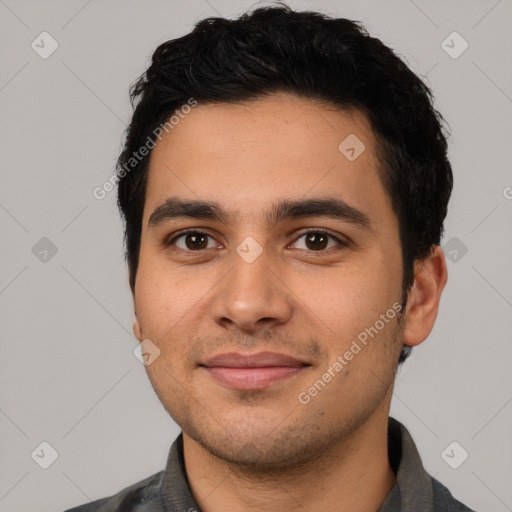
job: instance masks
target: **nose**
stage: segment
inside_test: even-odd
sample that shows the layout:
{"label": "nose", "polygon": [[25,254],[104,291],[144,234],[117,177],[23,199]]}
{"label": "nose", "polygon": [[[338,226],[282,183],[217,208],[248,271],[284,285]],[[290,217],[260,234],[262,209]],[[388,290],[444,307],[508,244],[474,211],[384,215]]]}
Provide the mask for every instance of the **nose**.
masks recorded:
{"label": "nose", "polygon": [[218,286],[212,300],[211,309],[212,316],[215,322],[225,328],[230,329],[236,328],[248,334],[255,334],[264,329],[268,329],[285,323],[292,317],[292,298],[290,292],[279,275],[279,271],[265,250],[252,262],[245,261],[239,254],[234,252],[230,262],[231,270]]}

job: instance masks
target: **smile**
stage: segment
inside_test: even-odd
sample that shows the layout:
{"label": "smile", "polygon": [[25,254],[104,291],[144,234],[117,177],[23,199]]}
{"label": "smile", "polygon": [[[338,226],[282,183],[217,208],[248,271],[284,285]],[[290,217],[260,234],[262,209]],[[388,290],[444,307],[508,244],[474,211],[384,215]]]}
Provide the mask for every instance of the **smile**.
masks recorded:
{"label": "smile", "polygon": [[236,353],[221,354],[200,365],[207,371],[210,376],[220,383],[236,390],[259,390],[291,377],[312,365],[287,355],[268,352],[261,352],[247,355]]}

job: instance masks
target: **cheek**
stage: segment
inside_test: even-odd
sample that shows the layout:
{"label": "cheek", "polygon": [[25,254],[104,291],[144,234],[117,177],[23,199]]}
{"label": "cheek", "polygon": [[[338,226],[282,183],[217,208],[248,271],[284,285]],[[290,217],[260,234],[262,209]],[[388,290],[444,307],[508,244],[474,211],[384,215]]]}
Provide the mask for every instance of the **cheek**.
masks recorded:
{"label": "cheek", "polygon": [[180,270],[165,268],[169,265],[156,260],[152,262],[147,260],[142,263],[137,279],[135,291],[135,304],[143,338],[151,340],[160,350],[160,355],[146,370],[155,388],[161,390],[167,387],[173,388],[176,383],[174,377],[181,381],[187,380],[193,368],[191,365],[192,349],[191,339],[205,331],[204,324],[210,316],[208,308],[210,293],[218,279],[213,278],[213,272],[200,274],[190,269]]}
{"label": "cheek", "polygon": [[188,317],[198,299],[188,294],[189,290],[195,288],[187,286],[183,279],[163,272],[155,265],[146,265],[142,264],[137,277],[135,292],[135,304],[143,338],[151,341],[159,349],[159,356],[149,365],[145,369],[153,387],[161,399],[165,404],[169,396],[179,396],[180,387],[176,381],[183,381],[186,377],[186,358],[188,342],[190,334],[190,321]]}
{"label": "cheek", "polygon": [[191,312],[201,308],[207,295],[213,284],[208,279],[204,279],[186,269],[170,268],[168,262],[161,258],[141,258],[137,278],[135,290],[135,303],[138,317],[142,327],[148,334],[153,333],[161,335],[175,327],[179,329],[181,324],[187,322],[187,317]]}
{"label": "cheek", "polygon": [[316,326],[318,333],[325,341],[325,347],[328,352],[330,363],[350,349],[352,342],[357,340],[366,353],[357,356],[358,360],[376,360],[393,342],[396,319],[396,310],[392,306],[398,307],[401,289],[399,277],[389,267],[389,263],[380,257],[365,258],[361,257],[359,264],[349,265],[332,268],[327,272],[323,269],[295,275],[288,275],[288,282],[296,297],[300,299],[297,303],[305,316],[309,317],[309,322]]}
{"label": "cheek", "polygon": [[381,313],[390,307],[396,299],[399,289],[398,283],[393,280],[389,271],[377,260],[356,265],[352,264],[341,265],[336,268],[314,270],[294,275],[288,274],[288,285],[301,302],[329,328],[339,332],[340,326],[363,325],[369,320],[375,321]]}

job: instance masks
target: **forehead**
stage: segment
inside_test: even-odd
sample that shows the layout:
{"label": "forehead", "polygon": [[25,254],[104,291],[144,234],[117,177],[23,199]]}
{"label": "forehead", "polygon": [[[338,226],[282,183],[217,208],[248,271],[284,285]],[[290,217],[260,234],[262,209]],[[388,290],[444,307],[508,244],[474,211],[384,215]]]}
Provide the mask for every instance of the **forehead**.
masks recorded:
{"label": "forehead", "polygon": [[365,210],[378,221],[391,212],[390,201],[380,182],[375,137],[366,115],[357,110],[340,110],[314,101],[280,93],[271,96],[236,104],[221,103],[198,105],[182,118],[156,145],[151,156],[146,196],[145,222],[154,209],[171,196],[212,201],[224,205],[227,212],[237,219],[256,219],[259,215],[263,219],[265,206],[286,199],[295,200],[309,196],[336,196],[355,206]]}

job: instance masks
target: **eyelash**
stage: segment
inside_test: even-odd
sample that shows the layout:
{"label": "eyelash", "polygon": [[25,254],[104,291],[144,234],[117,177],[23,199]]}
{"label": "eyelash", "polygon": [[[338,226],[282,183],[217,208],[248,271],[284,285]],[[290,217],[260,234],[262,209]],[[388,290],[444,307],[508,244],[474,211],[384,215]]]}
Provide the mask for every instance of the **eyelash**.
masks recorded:
{"label": "eyelash", "polygon": [[[295,240],[294,243],[301,238],[310,234],[322,234],[327,236],[336,241],[340,247],[348,247],[349,243],[340,239],[332,234],[328,231],[322,228],[318,228],[316,229],[310,229],[299,234]],[[179,233],[168,240],[164,241],[164,247],[168,248],[173,245],[175,241],[189,234],[203,235],[214,239],[209,233],[198,229],[190,229]],[[210,250],[208,249],[188,250],[177,248],[180,251],[188,253],[199,253]],[[307,252],[314,253],[324,253],[334,248],[332,248],[315,251],[311,250],[307,250]]]}

